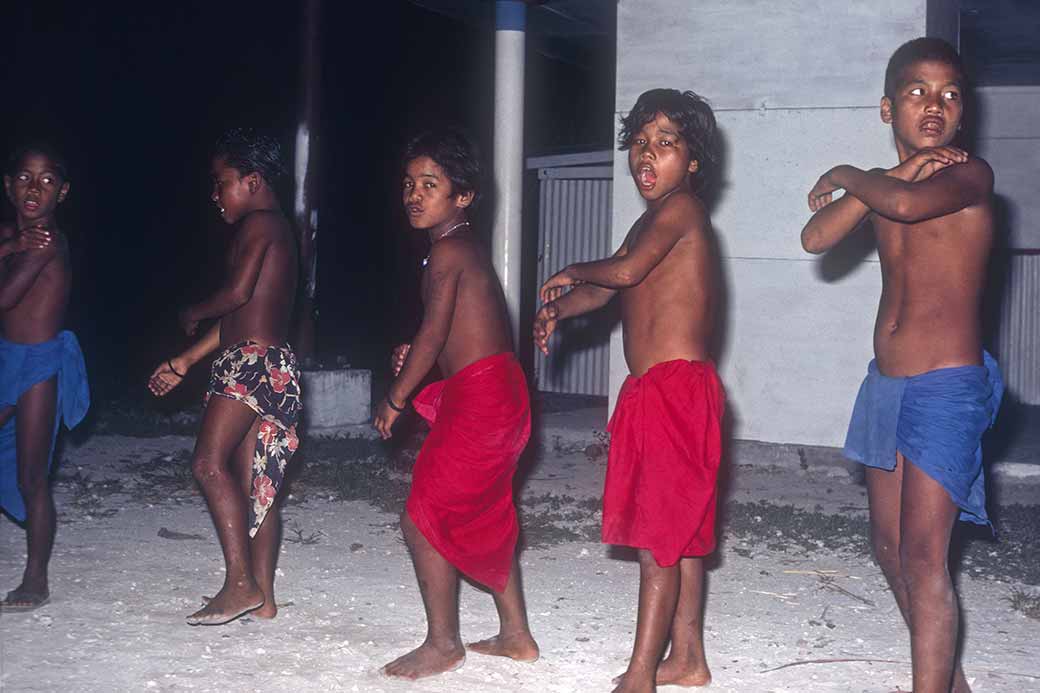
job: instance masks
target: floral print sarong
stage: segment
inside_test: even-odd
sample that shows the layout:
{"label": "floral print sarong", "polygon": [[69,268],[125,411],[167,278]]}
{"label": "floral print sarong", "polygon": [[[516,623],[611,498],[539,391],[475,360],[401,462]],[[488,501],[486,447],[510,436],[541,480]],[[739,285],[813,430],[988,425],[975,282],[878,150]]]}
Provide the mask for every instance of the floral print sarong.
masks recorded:
{"label": "floral print sarong", "polygon": [[289,345],[264,346],[252,341],[245,341],[229,347],[213,362],[206,403],[213,393],[241,402],[254,411],[260,418],[252,471],[251,507],[249,511],[250,537],[255,536],[274,500],[283,480],[286,466],[299,444],[296,428],[302,408],[299,371],[294,353]]}

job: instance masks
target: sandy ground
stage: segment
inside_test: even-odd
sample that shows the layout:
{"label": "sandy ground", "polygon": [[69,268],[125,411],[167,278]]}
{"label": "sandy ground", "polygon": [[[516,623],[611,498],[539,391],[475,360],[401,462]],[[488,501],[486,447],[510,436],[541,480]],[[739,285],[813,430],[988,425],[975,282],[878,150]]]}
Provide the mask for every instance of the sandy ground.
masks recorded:
{"label": "sandy ground", "polygon": [[[532,665],[471,654],[461,670],[418,682],[392,681],[379,675],[378,667],[419,643],[425,633],[421,601],[397,526],[412,449],[385,456],[377,443],[351,441],[311,445],[284,513],[285,532],[277,586],[281,612],[272,623],[247,618],[223,627],[189,628],[182,620],[222,583],[222,563],[207,511],[189,476],[187,462],[191,437],[138,438],[98,434],[77,446],[67,445],[55,490],[61,520],[52,568],[52,604],[30,614],[3,614],[0,623],[0,688],[4,691],[318,691],[559,692],[610,691],[610,678],[624,669],[633,638],[638,570],[630,555],[598,544],[598,495],[605,467],[600,450],[547,453],[535,461],[523,487],[521,508],[526,541],[522,559],[530,619],[544,656]],[[909,649],[905,629],[880,573],[866,553],[865,493],[850,475],[839,469],[774,470],[744,466],[730,471],[721,547],[710,575],[706,638],[715,692],[909,691]],[[960,587],[965,625],[964,664],[976,692],[1040,691],[1038,598],[1037,507],[1007,509],[1000,542],[973,540],[964,550]],[[490,596],[465,583],[461,596],[462,635],[469,641],[495,633],[497,621]],[[24,559],[23,532],[7,519],[0,521],[0,589],[16,585]]]}

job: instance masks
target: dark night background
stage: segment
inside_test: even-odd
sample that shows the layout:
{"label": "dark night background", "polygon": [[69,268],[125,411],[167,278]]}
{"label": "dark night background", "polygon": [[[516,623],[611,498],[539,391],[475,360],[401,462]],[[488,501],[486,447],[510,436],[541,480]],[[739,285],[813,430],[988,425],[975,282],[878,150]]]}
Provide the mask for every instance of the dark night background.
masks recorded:
{"label": "dark night background", "polygon": [[[217,287],[229,228],[220,221],[210,200],[209,150],[221,130],[234,125],[265,126],[283,141],[290,166],[301,91],[301,7],[294,2],[216,3],[55,3],[6,6],[5,106],[0,121],[4,159],[20,140],[43,138],[56,144],[70,160],[72,188],[58,216],[74,247],[76,282],[68,323],[83,342],[96,402],[119,397],[151,405],[144,382],[153,367],[188,344],[175,323],[177,310]],[[318,272],[318,355],[344,354],[354,366],[384,371],[390,348],[415,328],[419,315],[417,268],[426,246],[404,221],[399,195],[399,155],[409,134],[438,123],[458,123],[479,143],[489,168],[492,143],[494,58],[493,3],[485,3],[470,21],[455,20],[402,0],[375,3],[323,3]],[[534,155],[578,148],[608,148],[613,137],[614,40],[593,42],[580,61],[555,59],[532,49],[528,32],[526,154]],[[168,405],[182,405],[199,396],[206,369],[198,366],[194,384]],[[491,204],[485,204],[476,216],[484,232],[489,229]],[[614,1],[602,3],[613,23]],[[282,202],[291,217],[291,189]],[[14,216],[5,198],[3,217]]]}

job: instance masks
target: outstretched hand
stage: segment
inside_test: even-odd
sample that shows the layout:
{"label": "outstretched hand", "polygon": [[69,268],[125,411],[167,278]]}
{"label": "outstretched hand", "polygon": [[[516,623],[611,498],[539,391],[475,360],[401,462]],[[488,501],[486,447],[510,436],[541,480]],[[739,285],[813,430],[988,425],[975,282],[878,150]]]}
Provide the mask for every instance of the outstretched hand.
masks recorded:
{"label": "outstretched hand", "polygon": [[969,158],[967,152],[959,148],[951,146],[927,147],[918,151],[906,160],[887,172],[889,175],[911,183],[919,182],[928,178],[938,171],[953,165],[967,162]]}
{"label": "outstretched hand", "polygon": [[544,354],[548,355],[548,341],[555,329],[559,316],[559,309],[554,300],[551,300],[542,306],[536,314],[534,320],[533,335],[535,344]]}
{"label": "outstretched hand", "polygon": [[397,376],[400,372],[411,348],[411,344],[406,343],[399,345],[393,350],[391,358],[391,369],[394,376]]}
{"label": "outstretched hand", "polygon": [[831,202],[833,198],[833,192],[841,188],[831,181],[830,176],[831,170],[829,170],[821,176],[808,194],[808,203],[810,210],[814,213],[821,209]]}
{"label": "outstretched hand", "polygon": [[[148,381],[148,388],[154,396],[159,397],[164,396],[181,384],[183,380],[183,374],[186,374],[188,366],[178,359],[169,359],[158,366],[153,372]],[[176,373],[174,370],[175,361],[180,362],[176,364],[177,368]]]}
{"label": "outstretched hand", "polygon": [[402,412],[397,411],[390,406],[386,397],[384,397],[377,406],[374,418],[373,425],[383,440],[391,439],[392,434],[391,430],[393,425]]}
{"label": "outstretched hand", "polygon": [[539,297],[543,303],[548,303],[560,297],[568,287],[579,285],[583,282],[570,276],[569,267],[567,267],[550,277],[542,286],[539,291]]}
{"label": "outstretched hand", "polygon": [[38,224],[20,230],[14,241],[14,246],[15,252],[23,252],[31,250],[45,249],[53,243],[53,234],[45,224]]}

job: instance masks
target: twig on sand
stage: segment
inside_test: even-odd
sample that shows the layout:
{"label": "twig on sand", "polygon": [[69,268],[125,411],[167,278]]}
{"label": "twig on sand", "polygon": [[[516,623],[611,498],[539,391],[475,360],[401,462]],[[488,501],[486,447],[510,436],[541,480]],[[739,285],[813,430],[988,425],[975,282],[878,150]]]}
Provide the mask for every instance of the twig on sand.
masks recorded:
{"label": "twig on sand", "polygon": [[886,663],[910,666],[910,662],[896,660],[865,658],[834,658],[830,659],[799,660],[761,671],[760,673],[768,673],[791,667],[814,664],[851,663],[859,662],[866,663]]}
{"label": "twig on sand", "polygon": [[777,593],[768,591],[752,590],[748,590],[748,592],[770,596],[778,598],[786,602],[798,595],[795,593]]}
{"label": "twig on sand", "polygon": [[830,576],[820,575],[819,579],[821,586],[825,589],[843,594],[864,604],[871,607],[876,607],[876,603],[866,598],[853,593],[838,585],[834,582],[834,578]]}
{"label": "twig on sand", "polygon": [[295,533],[295,536],[289,536],[285,537],[285,541],[291,543],[297,543],[305,545],[312,545],[320,542],[321,537],[326,536],[325,533],[320,530],[304,535],[303,531],[294,522],[294,526],[288,531]]}

